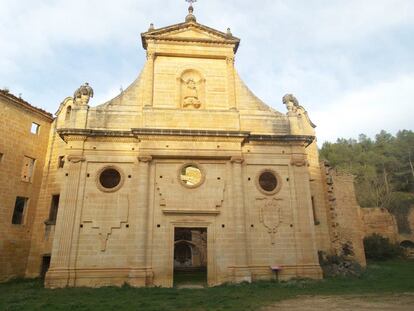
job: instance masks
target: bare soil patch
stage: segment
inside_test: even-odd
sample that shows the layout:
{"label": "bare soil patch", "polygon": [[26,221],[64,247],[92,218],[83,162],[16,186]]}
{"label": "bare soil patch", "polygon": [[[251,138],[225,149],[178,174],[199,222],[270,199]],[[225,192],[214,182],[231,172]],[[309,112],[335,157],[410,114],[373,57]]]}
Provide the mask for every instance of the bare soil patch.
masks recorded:
{"label": "bare soil patch", "polygon": [[287,310],[292,311],[318,311],[322,310],[339,311],[364,311],[366,310],[387,311],[391,310],[396,311],[410,311],[414,310],[414,293],[403,293],[405,294],[385,295],[361,295],[339,296],[304,296],[282,301],[260,310],[265,311],[283,311]]}

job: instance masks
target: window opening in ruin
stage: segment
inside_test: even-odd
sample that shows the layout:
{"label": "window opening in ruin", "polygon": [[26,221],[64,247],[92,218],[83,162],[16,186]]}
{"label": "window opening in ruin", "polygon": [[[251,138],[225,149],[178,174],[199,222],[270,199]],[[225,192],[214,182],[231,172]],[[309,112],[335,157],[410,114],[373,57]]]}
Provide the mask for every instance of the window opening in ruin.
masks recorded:
{"label": "window opening in ruin", "polygon": [[36,123],[33,122],[31,126],[31,133],[33,134],[37,134],[39,133],[40,125]]}
{"label": "window opening in ruin", "polygon": [[65,121],[66,121],[70,120],[71,116],[71,110],[72,110],[71,106],[68,106],[66,109]]}
{"label": "window opening in ruin", "polygon": [[316,209],[315,204],[314,196],[311,196],[312,209],[313,215],[314,225],[319,225],[320,223],[317,217]]}
{"label": "window opening in ruin", "polygon": [[0,152],[0,164],[3,160],[4,156],[4,154]]}
{"label": "window opening in ruin", "polygon": [[51,256],[49,255],[44,255],[43,257],[42,255],[42,260],[41,271],[40,275],[42,279],[44,279],[48,270],[49,270],[51,260]]}
{"label": "window opening in ruin", "polygon": [[99,176],[99,181],[102,186],[106,189],[113,189],[117,187],[121,182],[121,173],[120,173],[114,168],[105,168]]}
{"label": "window opening in ruin", "polygon": [[19,195],[16,199],[13,213],[12,220],[12,224],[20,225],[24,223],[24,219],[25,211],[27,207],[28,198],[24,197],[19,197]]}
{"label": "window opening in ruin", "polygon": [[21,180],[25,182],[31,182],[33,176],[35,163],[35,159],[25,156],[24,156],[23,160],[23,164],[21,176]]}
{"label": "window opening in ruin", "polygon": [[65,163],[65,157],[63,156],[59,156],[58,161],[58,168],[63,168]]}
{"label": "window opening in ruin", "polygon": [[176,227],[174,231],[174,286],[178,287],[188,285],[194,285],[202,287],[207,285],[207,228],[180,228]]}
{"label": "window opening in ruin", "polygon": [[179,178],[182,184],[187,187],[192,188],[193,188],[197,187],[203,183],[203,180],[204,176],[202,171],[197,165],[193,164],[186,164],[181,167],[179,174]]}
{"label": "window opening in ruin", "polygon": [[270,192],[276,189],[277,185],[277,179],[275,175],[268,171],[266,171],[261,174],[259,178],[259,183],[262,189],[266,191]]}
{"label": "window opening in ruin", "polygon": [[53,195],[51,201],[51,205],[50,209],[49,214],[48,224],[52,225],[56,224],[57,215],[58,211],[60,195]]}
{"label": "window opening in ruin", "polygon": [[280,177],[277,173],[270,169],[265,169],[258,174],[256,178],[256,187],[263,193],[267,195],[272,195],[278,192],[281,188],[281,181]]}

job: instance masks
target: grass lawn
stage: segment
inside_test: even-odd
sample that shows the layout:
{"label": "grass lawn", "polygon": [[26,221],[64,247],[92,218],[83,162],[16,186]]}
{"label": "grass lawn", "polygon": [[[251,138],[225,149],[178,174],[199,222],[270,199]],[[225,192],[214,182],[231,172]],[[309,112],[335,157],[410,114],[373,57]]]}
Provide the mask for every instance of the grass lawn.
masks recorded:
{"label": "grass lawn", "polygon": [[181,271],[175,271],[174,274],[174,287],[179,285],[186,284],[192,284],[201,285],[206,287],[207,285],[207,271],[195,271],[191,272]]}
{"label": "grass lawn", "polygon": [[370,263],[366,272],[362,276],[353,278],[332,278],[319,281],[301,280],[277,283],[273,282],[259,282],[251,284],[230,285],[204,289],[190,289],[134,288],[126,286],[121,288],[109,287],[96,289],[80,288],[71,288],[54,290],[44,289],[41,280],[18,280],[0,284],[0,310],[97,310],[101,311],[110,310],[157,310],[178,310],[182,311],[193,310],[256,310],[262,306],[268,305],[287,298],[291,298],[300,295],[331,295],[354,294],[372,294],[414,292],[414,261],[390,261],[379,263]]}

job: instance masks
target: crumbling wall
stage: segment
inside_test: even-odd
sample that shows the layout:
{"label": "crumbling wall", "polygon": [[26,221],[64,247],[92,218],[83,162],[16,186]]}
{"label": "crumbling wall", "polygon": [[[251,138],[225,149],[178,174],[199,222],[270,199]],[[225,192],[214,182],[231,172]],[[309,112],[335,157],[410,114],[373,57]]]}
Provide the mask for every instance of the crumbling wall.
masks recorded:
{"label": "crumbling wall", "polygon": [[398,229],[395,217],[384,208],[362,208],[361,211],[363,223],[364,225],[365,237],[369,236],[373,234],[378,234],[389,239],[392,242],[397,242],[398,238]]}
{"label": "crumbling wall", "polygon": [[361,216],[361,209],[356,200],[354,185],[354,179],[352,175],[338,172],[325,163],[321,167],[324,171],[326,190],[326,195],[328,214],[329,231],[333,253],[339,256],[343,256],[355,260],[363,266],[365,266],[366,262],[363,243],[364,233],[364,228]]}

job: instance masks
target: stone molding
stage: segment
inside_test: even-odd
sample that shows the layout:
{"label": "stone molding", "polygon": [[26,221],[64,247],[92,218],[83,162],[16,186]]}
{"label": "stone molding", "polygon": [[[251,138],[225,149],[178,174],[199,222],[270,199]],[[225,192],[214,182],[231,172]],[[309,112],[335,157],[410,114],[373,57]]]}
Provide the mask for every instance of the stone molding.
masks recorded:
{"label": "stone molding", "polygon": [[77,163],[86,161],[86,157],[82,155],[69,155],[65,158],[70,162],[73,163]]}
{"label": "stone molding", "polygon": [[71,141],[84,141],[91,138],[108,139],[108,141],[113,141],[110,139],[127,139],[125,138],[144,140],[188,140],[192,141],[197,140],[202,140],[223,139],[238,142],[264,142],[271,143],[275,142],[279,143],[283,142],[294,143],[302,143],[306,146],[310,145],[316,137],[308,135],[262,135],[252,134],[247,131],[226,131],[204,130],[172,129],[135,128],[130,131],[117,131],[105,130],[83,129],[59,129],[58,133],[66,142]]}
{"label": "stone molding", "polygon": [[141,155],[137,157],[138,161],[141,162],[146,163],[150,163],[153,159],[153,157],[149,155]]}
{"label": "stone molding", "polygon": [[242,164],[244,161],[243,157],[239,156],[232,156],[230,160],[231,164],[232,163]]}
{"label": "stone molding", "polygon": [[291,165],[299,167],[308,166],[308,162],[306,154],[292,154],[291,159]]}

